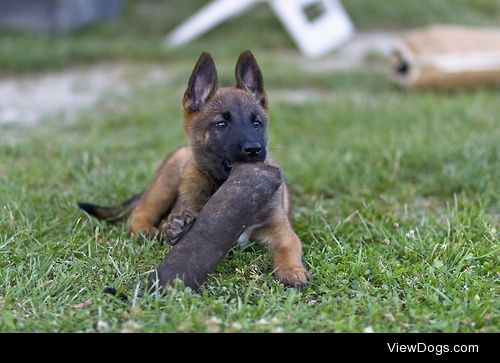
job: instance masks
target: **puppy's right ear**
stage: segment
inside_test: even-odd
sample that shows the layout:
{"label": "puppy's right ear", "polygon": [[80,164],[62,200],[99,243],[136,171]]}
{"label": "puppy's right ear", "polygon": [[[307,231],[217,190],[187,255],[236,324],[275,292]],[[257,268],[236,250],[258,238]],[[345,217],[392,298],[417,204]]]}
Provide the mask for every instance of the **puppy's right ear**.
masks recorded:
{"label": "puppy's right ear", "polygon": [[217,73],[214,62],[210,54],[204,51],[200,56],[195,66],[189,81],[187,89],[184,95],[183,102],[184,108],[191,112],[195,112],[199,110],[215,92],[217,89]]}

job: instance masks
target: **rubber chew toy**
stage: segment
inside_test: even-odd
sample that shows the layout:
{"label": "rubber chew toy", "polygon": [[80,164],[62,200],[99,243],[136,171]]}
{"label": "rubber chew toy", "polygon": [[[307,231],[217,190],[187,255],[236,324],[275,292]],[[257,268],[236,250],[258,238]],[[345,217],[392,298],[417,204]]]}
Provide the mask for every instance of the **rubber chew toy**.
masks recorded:
{"label": "rubber chew toy", "polygon": [[170,284],[177,278],[181,279],[186,287],[198,290],[219,262],[234,245],[239,236],[244,232],[246,228],[252,225],[255,218],[261,210],[270,200],[279,187],[282,181],[281,172],[279,168],[259,163],[248,163],[235,166],[229,177],[202,209],[190,231],[171,249],[155,271],[150,275],[148,290],[152,290],[157,282],[158,288]]}

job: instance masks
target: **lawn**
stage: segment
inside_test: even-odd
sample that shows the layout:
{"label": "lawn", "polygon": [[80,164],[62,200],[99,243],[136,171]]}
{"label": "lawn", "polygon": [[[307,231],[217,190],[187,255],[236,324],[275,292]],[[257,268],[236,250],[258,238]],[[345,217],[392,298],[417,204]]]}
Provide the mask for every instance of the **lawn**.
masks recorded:
{"label": "lawn", "polygon": [[[430,92],[408,92],[394,87],[377,67],[370,70],[320,73],[304,69],[289,40],[264,7],[241,21],[250,30],[252,18],[257,21],[257,34],[245,30],[224,42],[220,36],[236,25],[234,20],[180,51],[162,55],[154,48],[175,15],[166,13],[164,27],[155,28],[161,17],[158,11],[132,3],[127,10],[128,17],[57,39],[46,37],[45,46],[39,36],[8,34],[0,40],[0,68],[7,73],[22,73],[111,58],[165,63],[175,76],[169,83],[139,87],[125,96],[105,96],[97,106],[83,110],[70,121],[58,116],[45,120],[36,127],[0,126],[0,156],[0,331],[131,331],[152,332],[191,331],[312,332],[499,332],[498,278],[499,263],[500,108],[498,87],[445,94]],[[273,279],[270,254],[254,246],[233,249],[198,294],[179,288],[172,288],[163,296],[135,296],[147,277],[169,249],[164,243],[129,237],[123,226],[103,223],[87,217],[75,206],[78,199],[111,204],[143,189],[168,151],[184,143],[180,100],[197,54],[203,49],[211,50],[219,67],[220,83],[231,85],[235,61],[242,47],[253,48],[261,66],[270,98],[270,150],[281,163],[293,191],[294,227],[304,244],[304,262],[313,277],[307,291],[288,289]],[[452,19],[475,24],[493,24],[499,17],[490,11],[498,7],[498,1],[439,1],[441,12],[419,7],[415,13],[410,1],[386,1],[393,7],[366,14],[370,0],[345,2],[362,29],[401,27],[401,14],[415,14],[405,25],[411,26]],[[156,15],[151,22],[131,23],[127,34],[115,35],[137,10]],[[105,286],[114,286],[131,296],[128,303],[101,292]],[[290,91],[301,89],[309,95],[303,99],[289,98]],[[142,27],[146,34],[156,33],[137,43]],[[187,5],[179,7],[179,13],[190,13]],[[444,10],[453,8],[454,17]],[[116,35],[118,44],[109,41]]]}

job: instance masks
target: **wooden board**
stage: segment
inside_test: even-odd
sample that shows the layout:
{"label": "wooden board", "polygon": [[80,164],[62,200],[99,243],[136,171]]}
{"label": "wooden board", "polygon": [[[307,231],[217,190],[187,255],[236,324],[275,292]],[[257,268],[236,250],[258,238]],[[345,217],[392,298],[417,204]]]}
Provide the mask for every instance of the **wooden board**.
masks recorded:
{"label": "wooden board", "polygon": [[391,64],[391,79],[402,86],[410,88],[430,88],[448,90],[482,86],[496,84],[500,84],[500,28],[479,28],[452,26],[432,26],[427,28],[406,33],[401,36],[401,41],[395,50],[393,60]]}

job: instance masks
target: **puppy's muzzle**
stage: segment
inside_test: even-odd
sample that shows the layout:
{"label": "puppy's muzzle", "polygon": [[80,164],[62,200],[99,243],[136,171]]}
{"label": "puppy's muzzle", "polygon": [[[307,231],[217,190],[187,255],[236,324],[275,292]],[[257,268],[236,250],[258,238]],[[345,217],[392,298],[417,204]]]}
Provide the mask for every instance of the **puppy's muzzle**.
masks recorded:
{"label": "puppy's muzzle", "polygon": [[260,143],[256,142],[252,142],[250,143],[245,143],[242,147],[243,152],[247,155],[247,156],[252,158],[257,156],[261,153],[262,149],[262,147]]}

